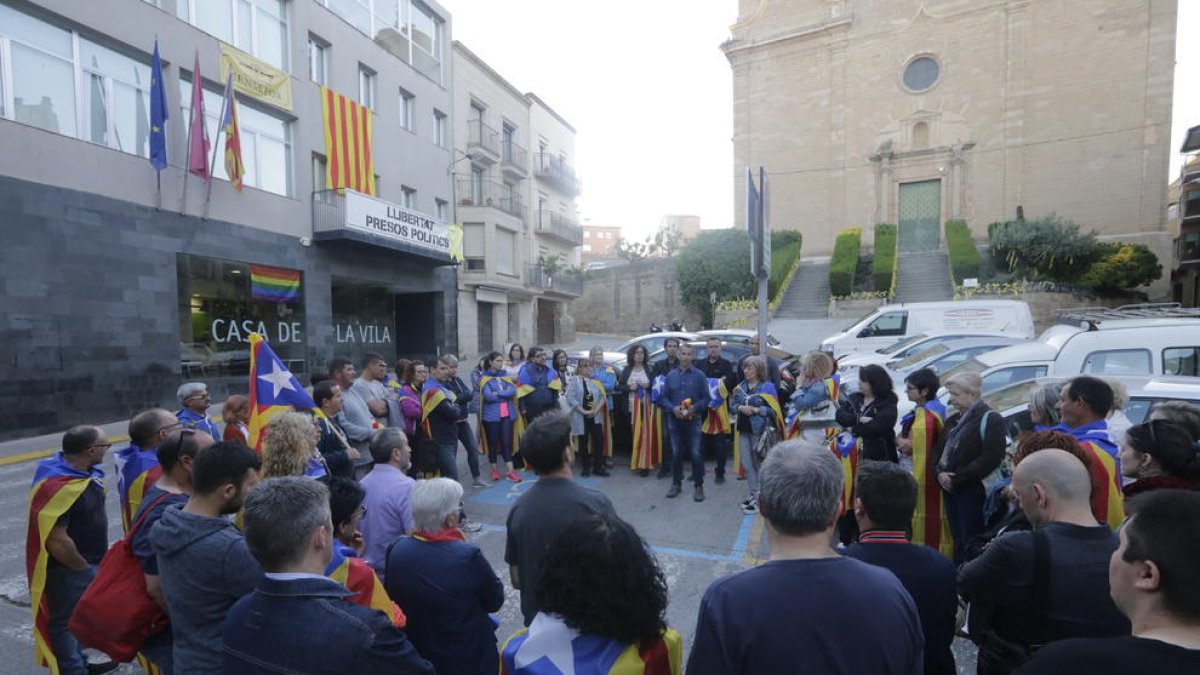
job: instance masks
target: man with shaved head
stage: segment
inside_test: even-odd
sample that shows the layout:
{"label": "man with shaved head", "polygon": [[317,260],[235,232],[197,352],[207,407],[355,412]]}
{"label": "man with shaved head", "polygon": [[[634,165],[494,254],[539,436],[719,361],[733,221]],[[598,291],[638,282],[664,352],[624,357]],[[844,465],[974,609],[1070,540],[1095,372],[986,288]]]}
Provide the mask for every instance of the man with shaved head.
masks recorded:
{"label": "man with shaved head", "polygon": [[958,575],[959,593],[970,601],[988,607],[988,624],[979,653],[981,672],[1008,672],[1022,654],[1030,654],[1047,643],[1074,637],[1104,637],[1129,634],[1130,625],[1109,597],[1108,562],[1119,541],[1108,527],[1097,522],[1090,505],[1091,481],[1088,471],[1076,457],[1062,450],[1047,449],[1027,456],[1015,469],[1012,487],[1035,531],[1007,533],[996,539],[979,557],[960,568]]}

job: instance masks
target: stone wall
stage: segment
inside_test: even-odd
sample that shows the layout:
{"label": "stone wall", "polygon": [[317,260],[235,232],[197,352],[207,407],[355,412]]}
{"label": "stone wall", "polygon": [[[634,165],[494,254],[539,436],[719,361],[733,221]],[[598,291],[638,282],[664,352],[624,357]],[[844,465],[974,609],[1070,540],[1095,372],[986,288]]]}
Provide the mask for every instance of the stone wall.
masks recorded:
{"label": "stone wall", "polygon": [[700,326],[700,315],[683,304],[675,277],[674,261],[670,259],[657,259],[591,271],[584,283],[584,295],[572,304],[571,311],[577,331],[588,333],[645,333],[652,322],[662,325],[679,320],[690,329],[697,330]]}

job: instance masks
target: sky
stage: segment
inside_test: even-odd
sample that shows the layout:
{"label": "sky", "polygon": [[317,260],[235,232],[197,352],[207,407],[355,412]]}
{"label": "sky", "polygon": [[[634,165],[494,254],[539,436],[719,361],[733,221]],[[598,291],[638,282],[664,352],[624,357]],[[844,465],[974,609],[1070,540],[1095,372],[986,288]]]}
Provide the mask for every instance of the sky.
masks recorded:
{"label": "sky", "polygon": [[[626,239],[641,240],[653,233],[662,217],[669,214],[699,215],[705,229],[733,225],[732,88],[730,66],[720,48],[737,16],[737,0],[648,0],[600,3],[575,0],[439,0],[452,14],[452,34],[522,92],[533,91],[577,129],[574,164],[584,190],[577,203],[582,223],[623,226]],[[1186,128],[1200,124],[1200,87],[1185,85],[1200,80],[1200,40],[1177,40],[1177,63],[1171,145],[1171,177],[1178,175],[1180,145]],[[1200,0],[1179,0],[1179,36],[1200,33]]]}

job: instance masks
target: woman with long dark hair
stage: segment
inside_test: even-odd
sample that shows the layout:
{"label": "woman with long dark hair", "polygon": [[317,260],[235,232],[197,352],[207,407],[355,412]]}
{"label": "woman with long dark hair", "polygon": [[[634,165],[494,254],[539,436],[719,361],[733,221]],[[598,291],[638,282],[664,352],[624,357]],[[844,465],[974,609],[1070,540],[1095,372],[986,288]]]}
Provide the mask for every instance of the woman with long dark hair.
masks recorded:
{"label": "woman with long dark hair", "polygon": [[551,360],[551,366],[555,373],[559,382],[560,390],[559,403],[564,412],[569,411],[570,407],[566,405],[565,396],[569,382],[568,377],[569,357],[566,351],[561,349],[553,349]]}
{"label": "woman with long dark hair", "polygon": [[859,391],[850,395],[850,406],[838,411],[837,422],[857,439],[860,458],[868,460],[898,462],[894,429],[898,417],[897,399],[891,378],[882,366],[871,364],[862,367],[859,372]]}
{"label": "woman with long dark hair", "polygon": [[614,664],[628,660],[643,666],[641,672],[675,675],[682,673],[682,646],[680,634],[666,625],[664,616],[668,598],[665,577],[633,527],[614,515],[598,515],[579,520],[553,540],[543,557],[538,592],[540,610],[528,628],[517,633],[504,644],[501,656],[502,671],[510,675],[530,675],[544,671],[530,668],[544,660],[518,665],[517,655],[526,643],[548,650],[561,646],[574,656],[574,672],[582,674],[610,673]]}
{"label": "woman with long dark hair", "polygon": [[1124,486],[1123,491],[1127,498],[1153,490],[1172,488],[1191,490],[1200,490],[1200,449],[1183,427],[1170,421],[1153,419],[1148,422],[1130,427],[1120,448],[1119,459],[1122,475],[1126,478],[1133,478],[1133,482]]}
{"label": "woman with long dark hair", "polygon": [[618,392],[628,395],[632,433],[632,451],[630,467],[645,478],[662,460],[661,432],[662,426],[661,410],[651,400],[653,378],[648,363],[648,352],[642,344],[636,344],[627,351],[627,364],[618,379]]}

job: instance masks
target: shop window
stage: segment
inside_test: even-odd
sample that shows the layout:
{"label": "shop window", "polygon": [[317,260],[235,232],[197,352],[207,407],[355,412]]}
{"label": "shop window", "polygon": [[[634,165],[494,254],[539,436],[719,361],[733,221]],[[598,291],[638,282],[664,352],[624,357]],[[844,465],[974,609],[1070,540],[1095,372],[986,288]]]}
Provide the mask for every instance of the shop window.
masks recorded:
{"label": "shop window", "polygon": [[337,353],[356,357],[369,350],[379,353],[391,362],[396,358],[396,295],[383,285],[356,282],[355,280],[335,277],[332,281],[331,290],[332,309]]}
{"label": "shop window", "polygon": [[177,254],[177,270],[179,298],[181,371],[185,377],[204,376],[246,376],[249,365],[249,337],[252,332],[259,332],[270,343],[273,350],[293,373],[306,372],[303,272],[296,270]]}

